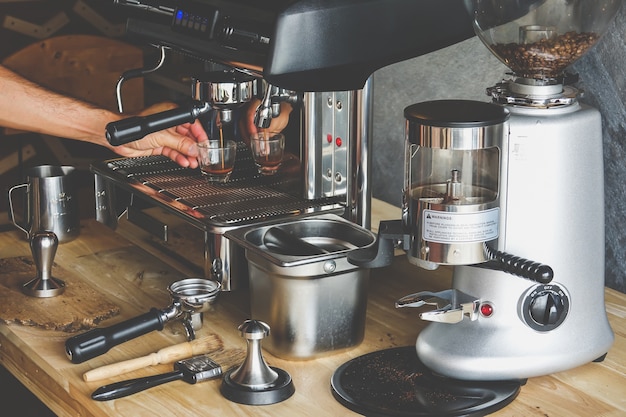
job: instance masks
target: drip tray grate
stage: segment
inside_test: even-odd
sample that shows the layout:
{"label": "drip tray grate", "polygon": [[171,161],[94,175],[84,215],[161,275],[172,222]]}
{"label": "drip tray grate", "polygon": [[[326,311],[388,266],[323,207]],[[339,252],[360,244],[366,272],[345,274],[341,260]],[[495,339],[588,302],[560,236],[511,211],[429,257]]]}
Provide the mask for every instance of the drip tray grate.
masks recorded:
{"label": "drip tray grate", "polygon": [[207,224],[236,224],[283,216],[343,210],[343,197],[333,197],[310,200],[299,197],[303,190],[300,184],[299,161],[291,155],[286,158],[279,173],[270,177],[265,177],[258,174],[253,161],[244,145],[240,144],[235,168],[229,181],[223,184],[209,183],[198,169],[184,168],[164,156],[152,156],[116,159],[93,164],[92,171],[119,185],[126,187],[134,194],[140,194],[144,197],[161,205],[165,205],[184,216],[190,216]]}

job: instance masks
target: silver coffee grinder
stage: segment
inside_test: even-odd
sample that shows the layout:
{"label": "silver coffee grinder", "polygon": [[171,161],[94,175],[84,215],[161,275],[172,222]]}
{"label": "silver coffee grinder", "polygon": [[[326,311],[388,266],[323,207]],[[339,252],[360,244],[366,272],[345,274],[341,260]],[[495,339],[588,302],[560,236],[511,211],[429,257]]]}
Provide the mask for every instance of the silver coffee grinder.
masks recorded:
{"label": "silver coffee grinder", "polygon": [[[510,112],[508,141],[502,163],[506,170],[506,182],[501,182],[499,249],[507,254],[481,267],[467,266],[449,257],[437,261],[454,265],[453,290],[471,297],[471,311],[458,323],[449,323],[445,318],[449,311],[423,313],[422,318],[436,321],[420,333],[416,345],[418,356],[426,366],[441,374],[462,379],[481,380],[522,379],[566,370],[604,357],[613,342],[613,334],[606,316],[604,300],[604,190],[601,116],[598,111],[578,101],[580,91],[567,84],[566,68],[594,45],[603,33],[619,8],[621,1],[572,0],[520,1],[492,1],[474,0],[474,27],[479,37],[492,52],[512,70],[512,77],[488,90],[494,101]],[[548,266],[554,276],[535,282],[514,277],[505,271],[510,268],[526,268],[534,262],[524,262],[520,257]],[[501,264],[494,269],[488,269],[490,263]],[[466,225],[458,221],[458,226],[464,229]],[[429,238],[423,230],[421,237]]]}
{"label": "silver coffee grinder", "polygon": [[[457,379],[474,381],[517,380],[563,371],[603,358],[614,341],[604,306],[605,263],[603,154],[601,116],[597,110],[579,101],[581,91],[573,86],[566,68],[594,45],[603,34],[622,3],[617,0],[554,0],[532,1],[504,0],[473,0],[474,29],[482,41],[511,71],[510,78],[487,90],[493,102],[434,101],[410,106],[404,111],[407,122],[404,204],[401,224],[381,224],[382,234],[401,242],[411,263],[432,270],[443,264],[453,266],[452,289],[439,292],[422,292],[406,296],[396,302],[398,307],[430,307],[419,314],[423,320],[433,321],[417,337],[416,354],[426,367],[439,374]],[[379,232],[379,253],[387,245]],[[498,145],[498,125],[503,130],[502,145]],[[492,106],[481,115],[478,108]]]}

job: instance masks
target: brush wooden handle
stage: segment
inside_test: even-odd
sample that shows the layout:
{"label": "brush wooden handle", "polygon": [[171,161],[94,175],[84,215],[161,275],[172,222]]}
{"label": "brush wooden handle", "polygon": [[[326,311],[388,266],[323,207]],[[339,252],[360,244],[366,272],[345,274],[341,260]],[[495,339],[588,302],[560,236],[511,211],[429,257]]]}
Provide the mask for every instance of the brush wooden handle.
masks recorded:
{"label": "brush wooden handle", "polygon": [[145,356],[124,361],[107,365],[87,371],[83,375],[83,379],[87,382],[96,381],[140,369],[149,366],[165,363],[171,363],[183,359],[222,348],[223,344],[217,335],[210,335],[205,337],[188,342],[178,344],[163,348],[156,352]]}

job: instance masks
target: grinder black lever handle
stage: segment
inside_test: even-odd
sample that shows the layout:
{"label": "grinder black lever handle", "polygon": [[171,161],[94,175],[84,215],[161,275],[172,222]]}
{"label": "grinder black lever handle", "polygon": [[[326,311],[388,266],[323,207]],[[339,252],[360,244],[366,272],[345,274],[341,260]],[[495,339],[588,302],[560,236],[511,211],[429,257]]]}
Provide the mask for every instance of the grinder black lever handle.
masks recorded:
{"label": "grinder black lever handle", "polygon": [[105,328],[95,328],[79,335],[73,336],[66,340],[65,347],[67,356],[72,363],[80,363],[105,353],[113,347],[134,338],[148,333],[155,330],[162,330],[167,319],[162,311],[154,308],[147,313]]}
{"label": "grinder black lever handle", "polygon": [[476,264],[475,266],[501,271],[543,284],[547,284],[551,282],[554,277],[554,270],[548,265],[537,262],[501,251],[495,250],[485,243],[484,249],[489,259],[486,263]]}
{"label": "grinder black lever handle", "polygon": [[107,124],[106,129],[106,137],[108,142],[113,146],[118,146],[141,139],[149,134],[175,126],[186,123],[191,123],[201,115],[208,112],[211,108],[208,103],[192,102],[193,103],[172,109],[146,116],[135,116],[123,119]]}

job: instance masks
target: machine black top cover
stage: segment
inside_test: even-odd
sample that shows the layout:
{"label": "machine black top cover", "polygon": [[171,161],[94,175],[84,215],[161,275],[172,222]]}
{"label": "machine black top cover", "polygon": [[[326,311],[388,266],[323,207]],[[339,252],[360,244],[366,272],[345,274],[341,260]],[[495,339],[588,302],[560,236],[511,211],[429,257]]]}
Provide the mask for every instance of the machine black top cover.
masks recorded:
{"label": "machine black top cover", "polygon": [[462,0],[305,0],[297,1],[278,15],[273,39],[264,74],[265,78],[271,83],[296,90],[313,91],[336,91],[362,88],[366,80],[374,71],[387,65],[431,52],[464,40],[474,35],[470,16]]}
{"label": "machine black top cover", "polygon": [[164,13],[154,13],[156,3],[172,3],[171,0],[140,0],[136,1],[116,0],[121,4],[138,8],[137,3],[151,3],[142,7],[141,16],[131,15],[127,23],[127,35],[160,46],[165,46],[207,60],[260,73],[270,84],[297,91],[343,91],[363,88],[366,80],[374,71],[388,65],[437,50],[474,36],[471,17],[463,0],[277,0],[270,1],[230,0],[178,0],[174,6],[160,7],[171,10],[170,24]]}

